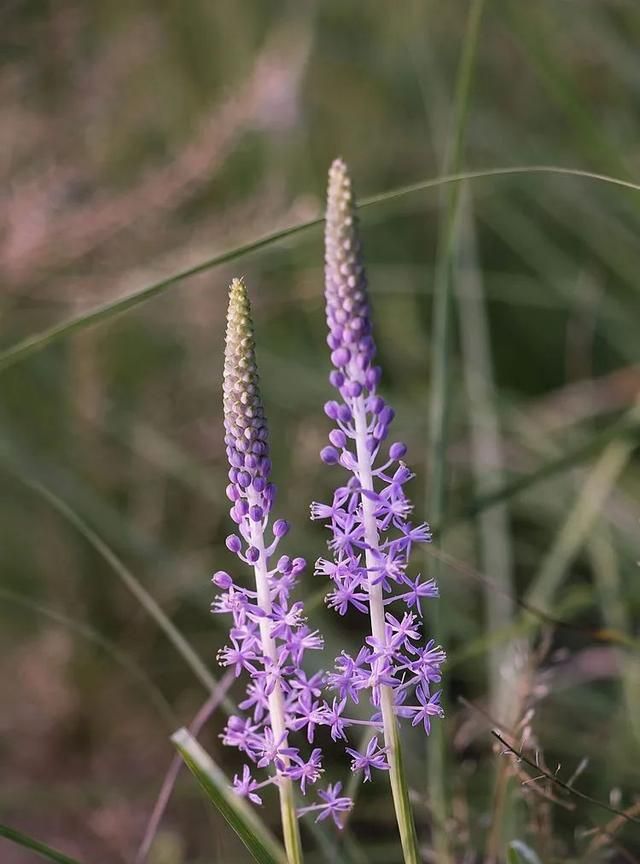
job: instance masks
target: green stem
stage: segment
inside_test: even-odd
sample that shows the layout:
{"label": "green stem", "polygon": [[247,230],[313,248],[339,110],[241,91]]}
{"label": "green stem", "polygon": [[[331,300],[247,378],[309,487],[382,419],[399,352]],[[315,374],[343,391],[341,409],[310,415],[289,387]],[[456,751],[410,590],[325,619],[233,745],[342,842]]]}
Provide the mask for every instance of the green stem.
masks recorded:
{"label": "green stem", "polygon": [[[394,710],[393,693],[389,686],[381,686],[380,706],[382,715],[384,740],[390,771],[390,780],[393,800],[405,864],[419,864],[420,859],[415,826],[411,810],[400,745],[398,725]],[[365,554],[368,571],[368,594],[372,634],[382,646],[386,643],[383,593],[381,583],[373,581],[377,561],[375,553],[379,548],[379,538],[373,501],[363,495],[361,499],[367,548]],[[354,402],[355,438],[359,480],[363,489],[374,492],[372,472],[371,456],[367,448],[367,422],[364,401],[361,397]]]}
{"label": "green stem", "polygon": [[[302,864],[303,860],[302,848],[292,783],[290,779],[278,772],[278,785],[283,836],[288,864]],[[264,612],[270,615],[272,607],[268,578],[268,570],[262,524],[251,522],[251,543],[259,551],[259,557],[254,567],[258,604]],[[286,731],[283,693],[280,683],[277,681],[269,698],[269,710],[271,726],[275,742],[282,739],[282,749],[288,746]],[[270,633],[270,619],[266,616],[261,618],[259,623],[263,654],[277,665],[277,652],[275,642]],[[258,499],[252,500],[250,494],[249,505],[258,504]]]}

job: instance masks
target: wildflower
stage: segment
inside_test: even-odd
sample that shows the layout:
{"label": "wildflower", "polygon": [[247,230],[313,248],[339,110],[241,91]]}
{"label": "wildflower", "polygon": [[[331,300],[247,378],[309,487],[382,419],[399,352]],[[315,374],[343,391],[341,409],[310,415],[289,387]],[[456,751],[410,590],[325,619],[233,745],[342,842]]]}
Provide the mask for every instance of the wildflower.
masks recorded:
{"label": "wildflower", "polygon": [[231,503],[230,515],[237,529],[227,538],[226,547],[254,572],[253,588],[240,587],[226,571],[214,573],[213,582],[221,591],[213,603],[213,612],[231,614],[230,643],[217,654],[220,664],[232,667],[237,677],[247,671],[251,679],[239,708],[250,713],[249,717],[230,716],[222,737],[223,743],[239,748],[256,767],[273,771],[262,784],[254,780],[249,766],[244,766],[242,776],[234,778],[233,789],[258,805],[262,800],[255,790],[273,782],[279,788],[285,844],[290,861],[301,861],[301,849],[292,791],[292,781],[298,782],[303,792],[321,775],[321,751],[317,747],[306,760],[289,742],[290,730],[305,730],[311,743],[318,718],[319,679],[308,679],[301,667],[305,651],[322,648],[322,637],[306,625],[301,602],[290,603],[290,595],[305,564],[304,558],[274,557],[280,541],[288,532],[289,524],[280,518],[269,525],[276,492],[271,480],[267,424],[260,394],[249,302],[243,281],[235,279],[230,285],[223,386],[225,441],[230,470],[226,493]]}
{"label": "wildflower", "polygon": [[248,766],[244,764],[242,777],[240,779],[238,775],[234,775],[233,782],[233,788],[236,793],[242,797],[246,797],[254,803],[258,805],[262,804],[262,800],[256,791],[261,786],[252,777]]}
{"label": "wildflower", "polygon": [[342,828],[343,824],[340,819],[340,814],[347,812],[352,808],[353,804],[352,800],[345,796],[341,796],[342,785],[339,781],[338,783],[329,785],[326,790],[318,790],[318,796],[323,803],[312,805],[302,808],[297,812],[301,815],[315,811],[319,813],[315,821],[319,822],[331,817],[338,828]]}
{"label": "wildflower", "polygon": [[441,690],[430,696],[428,685],[422,684],[416,688],[416,695],[420,704],[413,709],[415,712],[411,725],[415,726],[422,722],[426,732],[429,735],[431,718],[435,716],[438,717],[443,717],[443,710],[440,705]]}
{"label": "wildflower", "polygon": [[321,766],[321,751],[319,747],[314,749],[306,761],[296,754],[292,755],[292,764],[289,770],[289,775],[292,779],[299,780],[302,793],[306,794],[306,782],[315,783],[323,770]]}
{"label": "wildflower", "polygon": [[[356,661],[343,652],[326,680],[339,699],[358,702],[366,688],[372,705],[374,723],[382,721],[385,747],[377,750],[377,738],[372,738],[364,755],[349,747],[353,770],[363,770],[369,780],[372,768],[390,769],[392,789],[406,860],[418,860],[415,831],[411,820],[398,745],[397,717],[417,718],[429,733],[431,717],[442,715],[437,695],[429,695],[428,682],[437,680],[445,652],[432,646],[425,656],[417,645],[421,637],[421,605],[424,600],[438,595],[434,581],[423,582],[406,574],[413,545],[431,541],[428,525],[410,522],[412,507],[404,488],[413,475],[404,462],[407,447],[401,441],[386,445],[395,412],[377,392],[382,371],[376,366],[367,288],[351,183],[345,164],[337,159],[330,168],[325,231],[325,288],[329,346],[333,368],[329,378],[339,397],[326,403],[324,412],[333,424],[328,443],[319,456],[327,465],[339,465],[351,474],[349,481],[335,490],[332,503],[313,503],[310,517],[328,522],[333,561],[320,559],[315,573],[329,577],[334,584],[326,602],[340,614],[355,610],[369,617],[369,633]],[[421,706],[405,704],[413,691]]]}
{"label": "wildflower", "polygon": [[385,750],[379,747],[377,736],[373,736],[369,741],[364,754],[352,748],[346,748],[346,752],[352,757],[352,771],[363,770],[365,782],[371,780],[371,769],[376,768],[384,770],[388,770],[389,766],[386,760]]}

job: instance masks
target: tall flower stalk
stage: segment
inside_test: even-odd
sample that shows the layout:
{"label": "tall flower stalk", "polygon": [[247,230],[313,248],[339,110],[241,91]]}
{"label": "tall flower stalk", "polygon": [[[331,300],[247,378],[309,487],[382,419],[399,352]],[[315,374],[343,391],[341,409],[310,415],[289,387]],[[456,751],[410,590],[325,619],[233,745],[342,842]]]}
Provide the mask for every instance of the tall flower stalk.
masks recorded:
{"label": "tall flower stalk", "polygon": [[[238,530],[227,537],[226,546],[254,573],[252,587],[237,584],[225,570],[214,574],[213,581],[221,590],[213,605],[213,612],[231,614],[230,643],[219,652],[219,663],[233,668],[237,676],[247,672],[250,677],[245,698],[239,705],[245,715],[230,716],[222,738],[224,743],[239,748],[249,761],[234,779],[234,790],[256,804],[262,804],[261,789],[275,783],[279,792],[284,842],[289,864],[302,863],[302,851],[294,795],[294,781],[304,794],[322,773],[321,750],[315,747],[306,758],[289,742],[290,731],[306,730],[309,744],[313,741],[316,699],[320,694],[320,674],[308,678],[301,667],[305,651],[323,648],[322,638],[305,624],[302,602],[291,602],[289,598],[306,561],[284,555],[273,561],[280,540],[288,531],[288,523],[281,519],[269,524],[276,491],[271,482],[267,424],[260,393],[249,301],[244,283],[236,278],[230,285],[224,368],[224,408],[225,440],[230,468],[227,495],[231,502],[230,515]],[[318,819],[344,811],[347,805],[334,786],[319,794],[323,803],[303,809],[319,812]],[[254,778],[255,769],[266,769],[266,779]]]}
{"label": "tall flower stalk", "polygon": [[[369,693],[373,711],[370,722],[374,732],[364,753],[349,747],[353,770],[363,770],[368,780],[373,768],[389,770],[392,795],[405,861],[417,864],[419,855],[399,739],[398,717],[410,718],[414,726],[422,723],[428,735],[432,717],[441,717],[440,694],[431,687],[440,680],[440,668],[446,654],[431,641],[421,646],[421,608],[423,599],[438,596],[435,582],[407,574],[412,547],[431,540],[427,524],[413,525],[408,518],[412,508],[402,488],[413,476],[403,461],[407,447],[398,441],[382,452],[395,413],[377,393],[381,370],[374,365],[375,347],[372,334],[366,282],[350,178],[344,163],[337,159],[330,168],[326,219],[325,274],[326,309],[332,365],[330,380],[340,398],[325,405],[325,412],[335,425],[320,456],[326,464],[339,464],[353,475],[346,485],[336,489],[331,504],[312,504],[312,518],[328,520],[332,535],[329,545],[334,557],[317,561],[316,572],[331,578],[334,586],[326,601],[342,615],[353,609],[368,616],[370,633],[355,658],[343,652],[336,661],[335,671],[328,676],[328,683],[338,694],[333,706],[336,727],[341,733],[354,721],[337,721],[349,701],[358,702],[363,690]],[[376,731],[382,733],[384,746],[380,748]]]}

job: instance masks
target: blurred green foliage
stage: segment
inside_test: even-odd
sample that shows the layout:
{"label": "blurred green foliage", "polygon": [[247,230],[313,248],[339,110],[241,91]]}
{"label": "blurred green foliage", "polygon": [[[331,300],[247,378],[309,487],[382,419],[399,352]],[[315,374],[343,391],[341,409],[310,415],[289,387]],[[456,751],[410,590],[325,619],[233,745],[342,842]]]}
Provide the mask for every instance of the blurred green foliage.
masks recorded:
{"label": "blurred green foliage", "polygon": [[[506,860],[508,842],[523,841],[546,861],[625,860],[640,854],[637,824],[608,824],[608,814],[513,773],[510,757],[494,752],[491,725],[514,727],[566,781],[585,756],[590,760],[575,785],[599,800],[630,808],[640,786],[640,665],[638,660],[640,469],[636,455],[638,367],[640,193],[570,176],[524,174],[475,180],[461,186],[444,270],[453,301],[446,395],[449,422],[444,467],[445,512],[435,551],[441,550],[439,618],[450,657],[447,718],[443,728],[445,821],[452,861]],[[190,721],[208,694],[167,637],[83,534],[38,489],[51,490],[119,557],[214,674],[224,624],[209,614],[212,570],[233,565],[223,543],[228,528],[221,412],[222,343],[226,287],[232,273],[244,274],[252,292],[280,513],[295,522],[287,545],[314,562],[327,537],[306,519],[309,501],[326,499],[337,477],[317,459],[327,431],[321,407],[328,394],[323,302],[321,229],[314,228],[174,285],[126,313],[73,333],[0,373],[0,750],[2,819],[85,861],[132,862],[172,755],[169,733]],[[327,165],[338,153],[348,161],[362,197],[439,174],[449,165],[456,126],[455,91],[471,3],[413,0],[406,3],[112,2],[15,2],[0,8],[2,140],[0,348],[266,234],[321,214]],[[463,169],[548,163],[638,179],[640,10],[635,2],[495,0],[482,11],[457,163]],[[364,209],[362,223],[385,393],[397,410],[396,436],[408,442],[417,516],[424,519],[434,465],[427,457],[434,363],[432,294],[449,193],[437,188]],[[243,862],[246,853],[186,775],[179,780],[149,862]],[[310,861],[399,861],[388,788],[380,781],[361,790],[347,834],[304,830]],[[434,860],[424,741],[415,730],[406,730],[407,760],[425,861]],[[303,588],[332,655],[361,640],[358,619],[339,620],[322,609],[322,585],[310,572]],[[578,463],[462,520],[475,498],[526,477],[575,450],[585,453]],[[218,741],[224,713],[216,713],[201,738],[229,775],[239,763]],[[559,625],[522,610],[514,598],[535,600]],[[2,862],[26,864],[32,854],[3,844]],[[338,758],[327,767],[332,779],[347,773]],[[276,806],[263,815],[276,828]]]}

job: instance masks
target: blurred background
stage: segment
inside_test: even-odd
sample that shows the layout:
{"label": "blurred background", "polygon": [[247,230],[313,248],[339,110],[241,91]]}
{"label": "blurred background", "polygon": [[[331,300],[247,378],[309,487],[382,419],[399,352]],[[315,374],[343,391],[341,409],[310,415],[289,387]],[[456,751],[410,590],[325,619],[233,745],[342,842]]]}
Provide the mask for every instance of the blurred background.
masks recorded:
{"label": "blurred background", "polygon": [[[321,215],[327,167],[337,154],[346,158],[362,198],[458,170],[545,164],[640,178],[640,7],[632,0],[338,2],[125,2],[4,0],[0,7],[0,272],[0,819],[89,864],[247,862],[247,852],[183,771],[156,826],[148,824],[172,759],[169,733],[192,722],[208,698],[226,622],[209,614],[214,569],[237,566],[223,544],[228,528],[221,408],[221,377],[226,287],[232,275],[244,275],[252,294],[264,399],[270,421],[279,514],[295,522],[286,549],[313,561],[323,553],[327,533],[306,518],[310,501],[327,499],[339,474],[318,461],[328,428],[320,407],[328,395],[320,225],[144,296],[141,303],[91,325],[86,313],[263,236]],[[395,436],[408,443],[416,517],[434,522],[435,542],[415,566],[438,576],[442,595],[426,625],[447,648],[446,718],[429,747],[418,730],[404,730],[409,776],[425,861],[503,861],[512,839],[528,844],[543,861],[640,861],[640,826],[562,790],[497,747],[490,729],[500,728],[549,771],[598,801],[640,818],[640,666],[638,661],[640,469],[638,460],[640,193],[575,175],[522,173],[427,189],[364,208],[361,220],[385,395],[396,408]],[[389,788],[382,778],[361,790],[346,833],[303,831],[309,862],[399,862]],[[314,624],[324,630],[330,656],[361,641],[360,619],[340,619],[322,607],[323,586],[310,568],[301,588]],[[225,713],[220,707],[207,722],[199,738],[230,778],[242,762],[218,741]],[[11,347],[69,319],[77,322],[40,350],[17,356]],[[0,839],[2,864],[29,864],[35,855]],[[348,778],[337,752],[326,779]],[[270,799],[262,816],[277,831],[277,811]]]}

